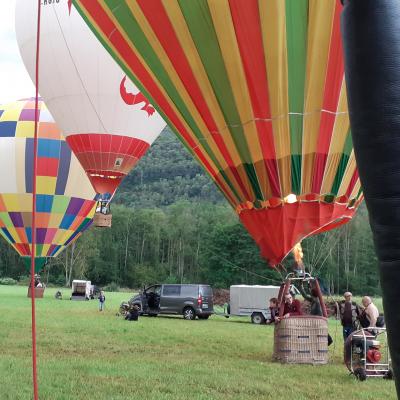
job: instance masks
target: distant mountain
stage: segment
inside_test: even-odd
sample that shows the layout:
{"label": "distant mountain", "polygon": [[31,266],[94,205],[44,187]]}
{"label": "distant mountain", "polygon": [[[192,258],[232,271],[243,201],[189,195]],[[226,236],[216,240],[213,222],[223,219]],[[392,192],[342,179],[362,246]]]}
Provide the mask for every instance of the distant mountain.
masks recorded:
{"label": "distant mountain", "polygon": [[187,200],[196,202],[225,203],[224,198],[210,178],[177,138],[167,127],[145,155],[122,183],[115,197],[114,203],[123,204],[130,207],[162,207],[170,205],[180,200]]}

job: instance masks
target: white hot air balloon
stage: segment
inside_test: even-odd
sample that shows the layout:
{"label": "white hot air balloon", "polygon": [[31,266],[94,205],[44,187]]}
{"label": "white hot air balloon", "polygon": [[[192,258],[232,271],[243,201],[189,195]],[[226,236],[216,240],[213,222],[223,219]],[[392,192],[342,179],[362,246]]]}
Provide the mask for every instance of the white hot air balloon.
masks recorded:
{"label": "white hot air balloon", "polygon": [[[39,90],[41,94],[72,150],[81,163],[98,195],[103,213],[108,213],[108,204],[118,186],[162,131],[166,124],[144,96],[126,77],[122,70],[103,47],[72,6],[70,0],[61,0],[43,3],[41,9],[41,25]],[[35,76],[37,13],[37,1],[16,0],[16,32],[21,55],[32,80]],[[105,226],[111,222],[111,216],[105,220]]]}

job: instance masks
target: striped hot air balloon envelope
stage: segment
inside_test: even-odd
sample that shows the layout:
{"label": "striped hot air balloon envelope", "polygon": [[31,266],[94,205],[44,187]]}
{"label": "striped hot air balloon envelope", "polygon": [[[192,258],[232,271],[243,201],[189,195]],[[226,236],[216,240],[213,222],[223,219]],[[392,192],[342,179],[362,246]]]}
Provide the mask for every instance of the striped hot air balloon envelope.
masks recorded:
{"label": "striped hot air balloon envelope", "polygon": [[262,253],[272,265],[279,263],[297,242],[310,235],[336,227],[352,218],[362,197],[351,140],[345,87],[339,17],[342,6],[339,0],[187,0],[151,0],[124,1],[72,0],[73,4],[104,46],[161,112],[172,128],[215,181],[261,249]]}
{"label": "striped hot air balloon envelope", "polygon": [[[48,257],[55,257],[90,226],[96,206],[95,193],[84,171],[71,151],[43,101],[39,101],[38,143],[36,215],[36,263],[38,270]],[[32,205],[34,126],[35,114],[35,99],[27,99],[0,106],[0,187],[0,233],[28,263],[30,262],[32,238]]]}
{"label": "striped hot air balloon envelope", "polygon": [[[69,0],[60,0],[51,2],[44,2],[41,8],[40,73],[40,93],[71,148],[81,163],[101,200],[109,201],[123,179],[141,158],[166,125],[164,121],[145,97],[130,81],[120,67],[102,46],[84,22]],[[16,34],[22,58],[32,79],[35,75],[35,57],[37,1],[16,0]]]}

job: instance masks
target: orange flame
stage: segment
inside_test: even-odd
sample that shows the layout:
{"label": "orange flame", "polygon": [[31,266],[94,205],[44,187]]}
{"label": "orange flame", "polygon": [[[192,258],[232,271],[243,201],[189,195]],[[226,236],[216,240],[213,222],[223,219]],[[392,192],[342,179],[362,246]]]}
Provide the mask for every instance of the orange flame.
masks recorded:
{"label": "orange flame", "polygon": [[302,260],[304,255],[303,252],[302,247],[300,242],[294,246],[294,247],[292,251],[296,262],[299,266],[302,266],[303,264]]}

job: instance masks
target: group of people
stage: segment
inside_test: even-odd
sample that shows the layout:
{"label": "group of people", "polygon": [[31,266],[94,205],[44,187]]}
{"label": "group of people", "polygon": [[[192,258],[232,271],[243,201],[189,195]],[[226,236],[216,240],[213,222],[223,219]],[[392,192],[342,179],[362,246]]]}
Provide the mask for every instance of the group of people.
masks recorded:
{"label": "group of people", "polygon": [[[362,297],[362,307],[352,300],[352,292],[344,292],[344,299],[337,304],[337,309],[343,328],[343,335],[344,341],[354,331],[360,328],[376,327],[380,327],[384,326],[384,321],[382,316],[380,316],[379,311],[369,296]],[[303,315],[302,306],[300,301],[294,298],[294,294],[289,293],[284,294],[284,304],[282,316],[280,316],[280,304],[276,297],[269,299],[269,308],[271,316],[269,323],[277,323],[282,319],[292,316],[296,316]],[[316,288],[312,288],[308,294],[301,285],[299,289],[304,299],[310,302],[310,315],[319,316],[323,315],[321,304]]]}
{"label": "group of people", "polygon": [[378,309],[369,296],[364,296],[362,299],[362,307],[352,300],[352,292],[344,292],[344,299],[338,305],[338,309],[343,329],[343,337],[345,341],[351,333],[360,328],[365,328],[384,327],[384,322],[383,317],[379,313]]}

